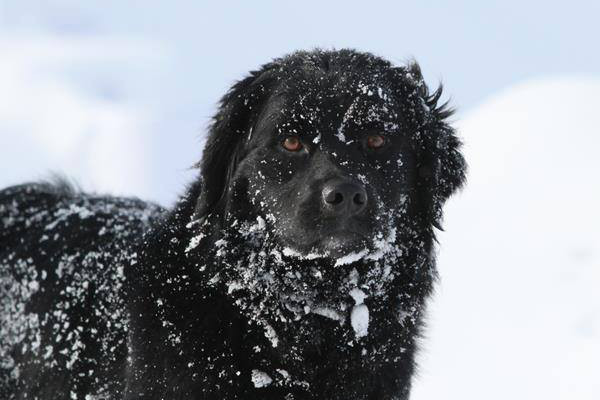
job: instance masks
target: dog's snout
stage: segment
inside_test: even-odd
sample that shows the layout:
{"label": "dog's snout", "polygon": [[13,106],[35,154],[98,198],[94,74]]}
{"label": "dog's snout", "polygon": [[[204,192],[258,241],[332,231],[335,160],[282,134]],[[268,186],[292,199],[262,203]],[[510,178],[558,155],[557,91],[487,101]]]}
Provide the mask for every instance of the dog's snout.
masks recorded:
{"label": "dog's snout", "polygon": [[350,216],[358,214],[366,208],[367,200],[367,192],[363,185],[352,182],[347,182],[334,181],[326,183],[322,192],[323,205],[326,209],[336,215],[341,215]]}

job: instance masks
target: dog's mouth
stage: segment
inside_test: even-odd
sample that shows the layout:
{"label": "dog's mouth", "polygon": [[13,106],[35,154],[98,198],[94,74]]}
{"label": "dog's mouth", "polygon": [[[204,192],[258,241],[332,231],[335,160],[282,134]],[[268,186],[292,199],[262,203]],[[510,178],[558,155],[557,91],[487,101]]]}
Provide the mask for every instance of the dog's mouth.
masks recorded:
{"label": "dog's mouth", "polygon": [[368,248],[368,241],[366,235],[356,232],[344,230],[338,230],[325,235],[313,244],[313,248],[318,251],[328,255],[332,258],[339,258],[351,253],[359,251]]}
{"label": "dog's mouth", "polygon": [[390,246],[395,242],[396,236],[396,229],[385,229],[372,233],[368,233],[349,229],[339,228],[323,232],[304,242],[287,240],[282,241],[284,255],[302,259],[310,259],[324,258],[333,259],[337,265],[349,264],[360,259],[367,259],[374,260],[378,259],[389,250]]}
{"label": "dog's mouth", "polygon": [[[299,223],[299,227],[278,230],[278,240],[280,244],[296,253],[312,258],[329,258],[336,259],[354,252],[358,252],[372,247],[372,238],[378,234],[372,230],[372,222],[365,218],[361,219],[351,218],[343,221],[332,219],[319,219],[312,224],[305,222]],[[296,225],[295,220],[291,225]]]}

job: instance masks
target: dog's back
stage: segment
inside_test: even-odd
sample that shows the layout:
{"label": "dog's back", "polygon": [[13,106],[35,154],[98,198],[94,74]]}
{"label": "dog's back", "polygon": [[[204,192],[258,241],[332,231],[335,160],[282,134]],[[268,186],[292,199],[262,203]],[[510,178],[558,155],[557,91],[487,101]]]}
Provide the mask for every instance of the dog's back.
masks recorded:
{"label": "dog's back", "polygon": [[134,246],[150,223],[161,215],[161,208],[138,200],[84,195],[62,182],[54,184],[28,184],[0,190],[0,399],[33,399],[86,398],[101,399],[120,389],[126,352],[126,321],[123,298],[123,269],[135,260]]}

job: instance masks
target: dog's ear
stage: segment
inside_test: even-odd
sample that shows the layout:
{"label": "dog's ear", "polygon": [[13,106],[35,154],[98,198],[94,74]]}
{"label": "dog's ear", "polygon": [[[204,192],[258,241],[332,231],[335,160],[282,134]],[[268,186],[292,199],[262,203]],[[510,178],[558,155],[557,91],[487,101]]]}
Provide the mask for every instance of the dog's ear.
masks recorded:
{"label": "dog's ear", "polygon": [[425,216],[430,224],[441,230],[442,207],[446,200],[465,183],[467,166],[463,156],[460,150],[462,145],[453,128],[448,121],[455,111],[448,106],[448,101],[440,104],[443,88],[442,84],[431,94],[424,80],[420,68],[417,63],[413,62],[408,66],[407,71],[412,82],[416,83],[417,105],[420,110],[422,124],[420,142],[417,150],[419,161],[419,185],[421,193],[421,200],[425,206]]}
{"label": "dog's ear", "polygon": [[273,68],[271,64],[267,64],[261,70],[251,72],[249,76],[233,85],[233,86],[220,101],[218,110],[213,119],[203,153],[202,159],[199,164],[202,186],[199,198],[196,205],[194,219],[201,219],[213,212],[227,192],[230,180],[236,169],[247,137],[255,122],[256,118],[273,88],[273,80],[270,73]]}

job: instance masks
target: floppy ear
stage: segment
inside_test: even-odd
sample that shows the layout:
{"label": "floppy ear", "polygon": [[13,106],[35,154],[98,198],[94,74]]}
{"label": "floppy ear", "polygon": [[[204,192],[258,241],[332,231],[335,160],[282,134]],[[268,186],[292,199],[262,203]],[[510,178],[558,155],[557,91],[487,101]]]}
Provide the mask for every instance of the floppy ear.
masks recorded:
{"label": "floppy ear", "polygon": [[460,151],[462,144],[453,128],[448,122],[448,118],[455,112],[449,107],[447,102],[439,104],[443,89],[441,84],[431,95],[423,79],[419,66],[415,63],[411,63],[408,68],[408,72],[417,84],[417,93],[422,106],[423,116],[423,121],[419,160],[419,184],[425,206],[425,216],[430,224],[441,230],[442,208],[446,200],[465,183],[467,167],[466,163]]}
{"label": "floppy ear", "polygon": [[215,210],[220,203],[227,191],[230,180],[236,169],[244,147],[244,143],[260,109],[264,103],[270,91],[268,87],[270,82],[268,73],[272,65],[268,64],[259,71],[254,71],[246,78],[236,83],[221,100],[218,111],[213,120],[209,130],[209,135],[204,148],[202,160],[199,164],[202,186],[195,210],[195,219],[203,218]]}

